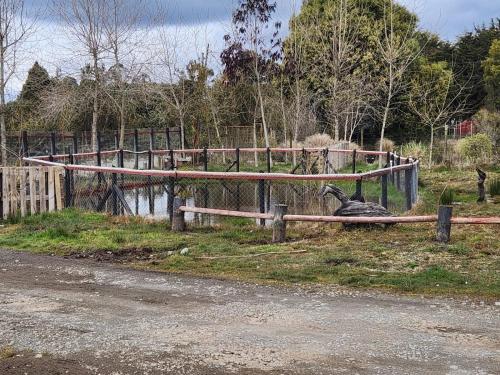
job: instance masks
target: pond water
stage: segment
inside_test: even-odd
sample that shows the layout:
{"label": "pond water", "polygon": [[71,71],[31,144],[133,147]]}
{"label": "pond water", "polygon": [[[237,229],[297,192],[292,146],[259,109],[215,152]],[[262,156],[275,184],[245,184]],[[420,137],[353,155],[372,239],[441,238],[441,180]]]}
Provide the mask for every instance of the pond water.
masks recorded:
{"label": "pond water", "polygon": [[[322,185],[318,183],[266,183],[260,187],[258,182],[211,181],[207,183],[201,183],[193,184],[185,181],[181,184],[177,185],[175,190],[176,194],[186,198],[186,205],[190,207],[199,207],[252,212],[261,212],[261,206],[264,212],[273,212],[276,204],[287,204],[289,214],[320,215],[330,215],[340,206],[340,202],[332,196],[322,197],[318,195]],[[144,186],[123,188],[124,198],[134,215],[159,219],[169,218],[170,195],[166,184],[156,183],[145,187]],[[212,215],[204,215],[192,213],[186,213],[186,221],[191,222],[197,222],[201,224],[212,223],[218,219]],[[389,199],[389,209],[395,213],[402,212],[402,206],[399,199]],[[365,200],[379,203],[379,193],[370,188],[372,195],[365,195]],[[111,199],[105,205],[105,211],[112,212]],[[349,195],[354,192],[354,186],[343,189]],[[79,205],[85,205],[88,200],[80,199]],[[125,214],[126,210],[120,207],[120,213]]]}

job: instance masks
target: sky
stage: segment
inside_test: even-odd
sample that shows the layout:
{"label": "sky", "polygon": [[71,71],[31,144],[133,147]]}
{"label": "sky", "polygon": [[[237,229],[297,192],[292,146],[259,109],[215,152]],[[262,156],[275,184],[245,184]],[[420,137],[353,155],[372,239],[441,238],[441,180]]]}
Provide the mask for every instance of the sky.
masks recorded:
{"label": "sky", "polygon": [[[212,52],[212,64],[218,64],[218,55],[224,46],[223,35],[230,32],[231,12],[237,6],[238,0],[142,0],[149,14],[154,17],[159,3],[169,11],[165,17],[169,30],[183,41],[182,45],[177,51],[184,63],[199,56],[209,43]],[[77,75],[84,58],[73,48],[75,44],[64,31],[58,17],[54,16],[49,5],[53,0],[25,0],[29,12],[41,12],[37,24],[37,31],[30,40],[22,56],[23,64],[20,64],[16,75],[12,77],[7,90],[7,95],[11,100],[17,95],[33,62],[37,59],[52,75],[58,70],[63,74]],[[500,17],[500,0],[396,0],[420,16],[420,28],[431,31],[452,42],[460,35],[478,25],[489,22],[492,17]],[[284,25],[282,33],[286,34],[288,21],[294,10],[300,8],[301,0],[274,0],[278,3],[275,19]],[[120,0],[127,2],[133,10],[137,0]],[[155,34],[159,29],[149,33],[149,37]]]}

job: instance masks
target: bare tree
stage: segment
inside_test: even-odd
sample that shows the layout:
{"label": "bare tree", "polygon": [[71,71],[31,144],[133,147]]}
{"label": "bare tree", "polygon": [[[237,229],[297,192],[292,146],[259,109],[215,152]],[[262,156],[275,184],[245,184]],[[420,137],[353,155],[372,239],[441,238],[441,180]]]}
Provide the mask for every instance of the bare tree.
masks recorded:
{"label": "bare tree", "polygon": [[[299,23],[299,19],[294,15],[291,20],[291,28],[298,31],[292,33],[285,44],[284,67],[280,84],[280,105],[282,113],[283,125],[285,136],[285,144],[287,144],[287,135],[289,135],[292,144],[296,144],[302,133],[307,133],[310,127],[314,127],[316,122],[314,115],[310,109],[312,99],[307,88],[307,83],[304,77],[307,71],[312,71],[312,68],[305,63],[310,60],[304,58],[305,46],[310,37],[309,28],[304,28]],[[295,4],[292,4],[293,9],[295,10]]]}
{"label": "bare tree", "polygon": [[[107,8],[106,12],[107,16],[104,20],[103,27],[112,62],[111,75],[111,85],[106,85],[104,90],[118,112],[119,122],[119,147],[124,148],[126,121],[126,115],[128,103],[127,99],[129,89],[138,89],[137,78],[142,72],[145,61],[138,61],[137,56],[135,54],[140,46],[144,46],[146,33],[149,28],[146,22],[143,0],[137,0],[132,7],[129,1],[123,0],[108,0],[106,3]],[[135,80],[135,85],[129,85]],[[139,26],[142,21],[142,27]]]}
{"label": "bare tree", "polygon": [[50,87],[41,94],[40,99],[41,102],[39,110],[39,116],[44,122],[59,129],[72,129],[75,123],[83,116],[86,111],[90,111],[92,107],[92,96],[81,92],[87,89],[79,87],[76,79],[69,77],[62,78],[56,77]]}
{"label": "bare tree", "polygon": [[[382,61],[385,68],[385,73],[382,80],[381,89],[383,100],[383,105],[379,111],[382,118],[379,151],[383,151],[383,143],[390,113],[393,106],[395,98],[406,86],[407,82],[404,78],[410,66],[421,53],[424,47],[415,47],[415,37],[417,18],[413,17],[405,26],[405,32],[399,32],[396,29],[396,12],[394,0],[389,0],[389,6],[384,5],[383,31],[382,37],[378,42],[379,50]],[[379,167],[382,167],[382,158],[379,158]]]}
{"label": "bare tree", "polygon": [[6,97],[6,87],[12,77],[17,72],[18,62],[17,57],[23,44],[34,30],[36,20],[36,16],[29,17],[26,10],[24,0],[0,0],[0,141],[1,157],[0,164],[5,165],[7,162],[7,148],[5,111]]}
{"label": "bare tree", "polygon": [[81,46],[79,48],[90,61],[91,68],[89,72],[93,79],[93,84],[92,101],[93,101],[91,130],[92,134],[92,149],[95,151],[97,147],[97,131],[102,93],[103,77],[102,70],[102,62],[109,47],[105,26],[109,15],[108,0],[54,0],[55,9],[57,13],[64,22],[68,34]]}
{"label": "bare tree", "polygon": [[180,37],[180,33],[178,29],[173,30],[168,28],[165,22],[158,30],[158,35],[159,39],[158,43],[157,60],[161,71],[157,71],[157,76],[162,77],[163,85],[156,85],[157,92],[165,101],[176,112],[180,127],[181,149],[185,149],[186,122],[189,100],[188,89],[186,85],[186,76],[184,67],[181,62],[180,53],[183,47],[183,43]]}
{"label": "bare tree", "polygon": [[[348,0],[339,0],[333,5],[321,11],[317,10],[317,14],[311,15],[305,28],[300,25],[293,24],[293,28],[301,31],[293,33],[293,43],[298,44],[294,39],[305,38],[302,42],[304,51],[298,51],[297,56],[299,67],[301,54],[310,55],[304,60],[315,61],[305,69],[315,92],[314,97],[308,99],[324,110],[326,114],[327,125],[331,126],[334,139],[337,143],[343,134],[344,141],[351,140],[354,133],[359,125],[368,114],[374,94],[373,75],[364,69],[362,46],[363,18],[359,15],[363,12],[358,3]],[[296,93],[301,87],[297,85]],[[310,59],[311,53],[315,59]],[[311,45],[316,47],[311,49]]]}

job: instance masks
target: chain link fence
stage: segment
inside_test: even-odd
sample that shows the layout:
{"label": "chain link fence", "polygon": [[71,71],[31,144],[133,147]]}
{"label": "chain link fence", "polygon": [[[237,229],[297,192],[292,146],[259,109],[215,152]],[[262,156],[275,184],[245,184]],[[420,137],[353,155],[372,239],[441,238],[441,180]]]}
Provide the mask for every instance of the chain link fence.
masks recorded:
{"label": "chain link fence", "polygon": [[[326,182],[305,180],[297,181],[230,179],[203,179],[183,178],[78,170],[67,171],[67,205],[89,211],[105,212],[116,215],[135,215],[163,219],[171,219],[173,207],[173,197],[178,196],[185,198],[187,206],[251,212],[272,213],[276,204],[286,204],[290,214],[311,215],[331,215],[341,204],[332,196],[321,196],[320,191]],[[384,204],[395,214],[399,214],[407,210],[407,195],[404,188],[398,191],[396,173],[394,180],[389,174],[385,203],[382,179],[372,178],[361,181],[332,181],[331,183],[339,187],[349,196],[354,196],[359,190],[366,201]],[[196,223],[214,222],[203,214],[188,214],[186,220]],[[405,186],[404,173],[400,173],[400,185]]]}

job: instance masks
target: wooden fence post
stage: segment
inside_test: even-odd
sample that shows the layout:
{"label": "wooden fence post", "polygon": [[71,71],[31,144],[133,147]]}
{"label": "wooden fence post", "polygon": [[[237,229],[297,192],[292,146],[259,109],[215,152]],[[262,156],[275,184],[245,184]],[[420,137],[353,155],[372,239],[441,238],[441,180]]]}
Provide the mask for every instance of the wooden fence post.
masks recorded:
{"label": "wooden fence post", "polygon": [[203,150],[203,156],[204,162],[203,160],[204,166],[204,170],[205,172],[208,171],[208,152],[207,147],[204,147]]}
{"label": "wooden fence post", "polygon": [[445,206],[441,205],[438,209],[437,233],[437,241],[443,243],[448,243],[450,239],[451,229],[451,222],[453,207],[451,206]]}
{"label": "wooden fence post", "polygon": [[112,200],[112,215],[117,216],[118,214],[118,203],[117,205],[118,200],[117,193],[116,194],[117,180],[117,175],[118,174],[114,173],[112,175],[112,187],[111,185],[112,192],[112,196],[111,194]]}
{"label": "wooden fence post", "polygon": [[167,150],[171,149],[170,131],[169,127],[166,127],[165,131],[166,135],[166,148]]}
{"label": "wooden fence post", "polygon": [[381,205],[385,208],[387,209],[388,207],[388,176],[387,174],[383,174],[381,178]]}
{"label": "wooden fence post", "polygon": [[56,135],[55,132],[51,132],[50,136],[51,138],[51,155],[57,155],[56,139]]}
{"label": "wooden fence post", "polygon": [[67,208],[71,207],[72,203],[72,193],[71,188],[72,190],[71,176],[71,172],[69,169],[65,169],[64,184],[65,208],[66,207]]}
{"label": "wooden fence post", "polygon": [[180,207],[185,205],[185,199],[184,199],[180,197],[175,197],[173,201],[173,217],[171,223],[171,227],[172,231],[177,232],[182,232],[186,230],[185,218],[185,214],[183,211],[179,210]]}
{"label": "wooden fence post", "polygon": [[405,186],[406,204],[406,208],[408,211],[412,209],[412,185],[413,185],[412,181],[412,177],[413,173],[412,174],[412,169],[406,169],[405,172]]}
{"label": "wooden fence post", "polygon": [[[259,209],[260,213],[265,213],[265,181],[263,180],[259,180],[258,186],[259,196]],[[265,219],[260,219],[260,224],[261,226],[265,226]],[[262,171],[260,171],[260,173],[265,173]]]}
{"label": "wooden fence post", "polygon": [[29,157],[29,151],[28,140],[28,136],[27,131],[22,131],[22,149],[23,157]]}
{"label": "wooden fence post", "polygon": [[73,142],[73,154],[78,154],[78,137],[76,132],[73,132],[72,140]]}
{"label": "wooden fence post", "polygon": [[120,149],[118,155],[118,167],[120,168],[124,168],[124,153],[123,149]]}
{"label": "wooden fence post", "polygon": [[175,179],[172,177],[168,177],[168,208],[167,206],[170,221],[174,220],[173,219],[174,213],[174,208],[175,188]]}
{"label": "wooden fence post", "polygon": [[238,148],[240,147],[236,148],[235,153],[236,151],[236,172],[240,172],[240,148]]}
{"label": "wooden fence post", "polygon": [[[395,165],[395,159],[394,152],[391,152],[390,157],[390,167],[394,167]],[[395,176],[393,171],[391,171],[390,180],[393,186],[395,183]]]}
{"label": "wooden fence post", "polygon": [[356,149],[353,150],[352,159],[352,173],[355,174],[356,172],[356,161],[357,153]]}
{"label": "wooden fence post", "polygon": [[171,149],[169,150],[170,162],[170,170],[175,170],[175,157],[173,149]]}
{"label": "wooden fence post", "polygon": [[[402,172],[398,171],[396,173],[396,182],[397,190],[400,191],[401,191],[401,173]],[[396,159],[396,166],[402,165],[401,164],[401,157],[398,155]]]}
{"label": "wooden fence post", "polygon": [[101,135],[100,131],[97,131],[97,142],[96,147],[97,151],[96,156],[97,166],[101,166],[102,162],[101,155]]}
{"label": "wooden fence post", "polygon": [[271,149],[268,147],[267,146],[266,153],[266,157],[267,169],[267,173],[271,173]]}
{"label": "wooden fence post", "polygon": [[133,149],[134,153],[134,169],[139,169],[139,155],[137,154],[139,150],[139,146],[138,129],[134,129]]}
{"label": "wooden fence post", "polygon": [[273,222],[273,234],[272,243],[282,243],[286,241],[286,221],[283,220],[283,218],[287,213],[288,205],[275,205],[275,208]]}
{"label": "wooden fence post", "polygon": [[150,133],[149,138],[150,138],[149,142],[150,144],[148,156],[148,169],[151,170],[154,168],[154,159],[153,152],[155,144],[154,143],[154,129],[152,128],[150,128]]}

